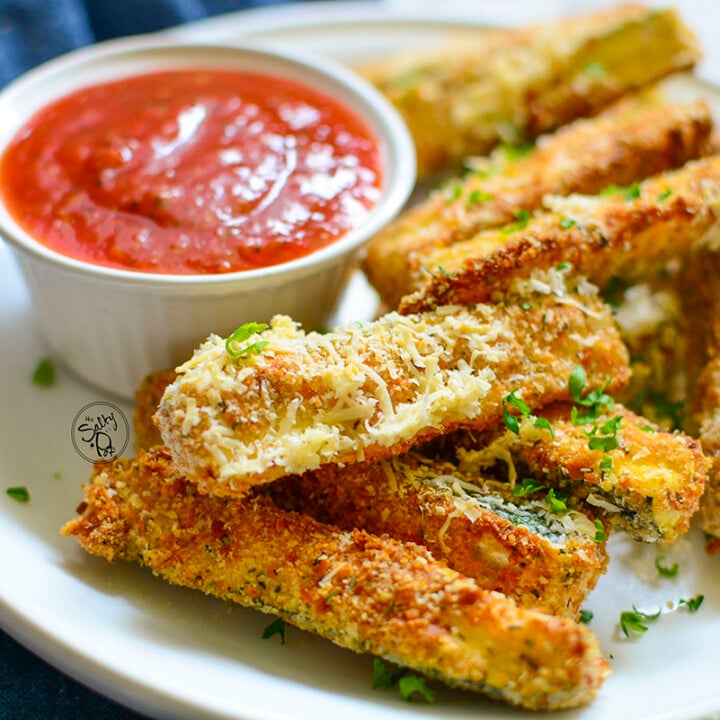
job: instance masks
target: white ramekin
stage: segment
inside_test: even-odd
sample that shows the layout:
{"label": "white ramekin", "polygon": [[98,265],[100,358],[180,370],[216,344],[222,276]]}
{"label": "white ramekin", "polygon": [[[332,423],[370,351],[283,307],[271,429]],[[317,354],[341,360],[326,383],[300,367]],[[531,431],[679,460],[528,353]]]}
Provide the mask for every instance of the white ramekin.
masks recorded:
{"label": "white ramekin", "polygon": [[288,314],[309,329],[326,326],[364,242],[397,214],[407,200],[415,181],[415,156],[412,141],[402,120],[382,95],[351,71],[327,59],[268,44],[208,45],[179,42],[156,35],[107,42],[55,59],[23,75],[0,92],[0,154],[24,122],[46,104],[81,87],[145,72],[175,68],[231,68],[295,79],[343,102],[368,123],[380,142],[383,172],[381,199],[362,224],[332,244],[305,257],[269,268],[215,275],[176,275],[143,273],[98,266],[61,255],[35,240],[14,221],[0,200],[0,235],[11,245],[29,287],[37,322],[53,356],[81,379],[113,395],[131,398],[144,375],[153,370],[171,367],[186,359],[197,345],[212,332],[225,335],[246,321],[266,321],[277,313]]}

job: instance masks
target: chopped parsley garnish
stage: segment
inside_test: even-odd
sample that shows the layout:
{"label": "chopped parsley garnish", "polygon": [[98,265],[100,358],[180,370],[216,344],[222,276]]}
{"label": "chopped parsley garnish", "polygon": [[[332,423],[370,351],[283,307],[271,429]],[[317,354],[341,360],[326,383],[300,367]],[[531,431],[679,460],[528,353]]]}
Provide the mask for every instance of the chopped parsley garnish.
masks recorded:
{"label": "chopped parsley garnish", "polygon": [[30,498],[30,494],[27,488],[23,486],[17,486],[13,487],[6,488],[6,494],[11,498],[18,502],[25,503],[29,502]]}
{"label": "chopped parsley garnish", "polygon": [[[633,610],[622,612],[620,618],[620,629],[627,637],[646,632],[648,628],[648,621],[652,621],[661,616],[661,608],[654,613],[646,613],[639,611],[633,605]],[[705,595],[699,594],[691,598],[682,598],[677,601],[677,607],[686,606],[689,612],[696,612],[701,607]],[[655,565],[658,566],[658,560]]]}
{"label": "chopped parsley garnish", "polygon": [[518,417],[509,411],[508,404],[519,410],[523,418],[530,414],[530,409],[524,401],[516,395],[516,391],[512,391],[503,399],[502,408],[503,420],[506,428],[517,435],[519,435],[519,422]]}
{"label": "chopped parsley garnish", "polygon": [[619,415],[600,423],[594,422],[590,430],[583,430],[589,439],[588,446],[591,450],[601,450],[605,452],[609,452],[619,447],[620,442],[617,436],[623,416]]}
{"label": "chopped parsley garnish", "polygon": [[523,497],[528,495],[545,489],[545,487],[532,478],[524,478],[518,486],[517,484],[513,490],[513,497]]}
{"label": "chopped parsley garnish", "polygon": [[522,209],[514,213],[514,217],[515,217],[517,221],[518,229],[526,227],[531,217],[531,213],[526,210]]}
{"label": "chopped parsley garnish", "polygon": [[678,574],[679,566],[677,562],[674,563],[670,566],[663,565],[664,557],[660,556],[655,559],[655,566],[659,574],[663,577],[668,577],[666,578],[674,577]]}
{"label": "chopped parsley garnish", "polygon": [[576,225],[576,220],[569,218],[561,218],[559,222],[561,228],[567,229]]}
{"label": "chopped parsley garnish", "polygon": [[599,543],[606,541],[606,531],[604,525],[600,519],[594,519],[594,527],[596,528],[596,532],[593,538],[594,541]]}
{"label": "chopped parsley garnish", "polygon": [[468,196],[468,204],[473,205],[484,203],[489,201],[493,199],[493,195],[490,193],[476,189],[471,192]]}
{"label": "chopped parsley garnish", "polygon": [[525,311],[529,311],[532,307],[532,303],[528,301],[522,302],[521,309]]}
{"label": "chopped parsley garnish", "polygon": [[578,618],[578,622],[585,624],[589,624],[594,617],[594,614],[591,610],[581,609]]}
{"label": "chopped parsley garnish", "polygon": [[669,198],[673,193],[674,192],[670,189],[666,189],[666,190],[662,192],[657,196],[657,200],[661,202]]}
{"label": "chopped parsley garnish", "polygon": [[407,701],[417,698],[432,704],[435,700],[434,693],[427,686],[424,677],[408,673],[407,668],[398,668],[390,669],[384,661],[376,657],[373,661],[373,674],[371,684],[373,689],[388,688],[397,685],[402,698]]}
{"label": "chopped parsley garnish", "polygon": [[591,77],[596,79],[600,79],[606,76],[607,72],[605,66],[601,63],[596,61],[592,61],[587,63],[583,68],[583,73]]}
{"label": "chopped parsley garnish", "polygon": [[406,668],[396,668],[391,670],[381,658],[374,657],[373,660],[373,674],[371,683],[373,689],[384,687],[393,687],[398,681],[406,672]]}
{"label": "chopped parsley garnish", "polygon": [[40,386],[47,387],[54,385],[56,377],[55,367],[53,361],[48,357],[40,359],[33,372],[31,380],[32,379],[33,384]]}
{"label": "chopped parsley garnish", "polygon": [[[619,447],[620,441],[618,434],[622,420],[622,416],[618,415],[603,422],[598,421],[600,414],[605,410],[611,410],[614,406],[614,400],[604,392],[604,388],[610,383],[609,379],[603,388],[583,394],[587,379],[586,373],[582,366],[575,366],[571,373],[568,384],[569,393],[576,406],[571,407],[571,423],[576,426],[590,424],[590,429],[581,431],[588,437],[588,445],[589,449],[607,453]],[[607,472],[612,470],[612,459],[606,455],[600,462],[600,471]],[[585,409],[580,410],[577,406]]]}
{"label": "chopped parsley garnish", "polygon": [[518,436],[520,432],[520,422],[517,416],[511,413],[508,408],[508,404],[520,411],[522,418],[534,418],[534,426],[548,431],[554,439],[555,433],[550,422],[545,418],[535,418],[531,413],[530,407],[516,394],[518,390],[514,390],[503,399],[502,407],[503,419],[506,428]]}
{"label": "chopped parsley garnish", "polygon": [[262,635],[262,639],[268,639],[276,635],[280,636],[281,645],[285,643],[285,634],[286,624],[284,620],[279,618],[273,622],[266,626]]}
{"label": "chopped parsley garnish", "polygon": [[509,234],[526,228],[531,218],[531,213],[525,209],[521,209],[513,214],[515,218],[515,222],[506,225],[500,228],[500,231],[504,234]]}
{"label": "chopped parsley garnish", "polygon": [[613,468],[613,460],[611,456],[605,455],[601,460],[599,464],[599,469],[603,472],[612,472]]}
{"label": "chopped parsley garnish", "polygon": [[556,492],[554,488],[550,488],[546,496],[546,500],[552,512],[558,513],[568,511],[567,501],[567,496],[561,493]]}
{"label": "chopped parsley garnish", "polygon": [[626,188],[624,192],[625,200],[629,202],[633,200],[638,199],[641,195],[640,186],[636,183]]}
{"label": "chopped parsley garnish", "polygon": [[534,426],[548,431],[553,439],[555,437],[555,431],[552,425],[548,419],[540,417],[535,419]]}
{"label": "chopped parsley garnish", "polygon": [[678,602],[679,605],[683,605],[687,607],[690,612],[695,612],[699,609],[702,604],[704,600],[704,595],[700,594],[692,598],[686,599],[680,599]]}
{"label": "chopped parsley garnish", "polygon": [[234,358],[239,358],[246,357],[251,354],[260,353],[264,347],[268,345],[268,341],[260,341],[244,346],[242,344],[254,335],[268,329],[268,325],[264,323],[258,323],[250,322],[242,325],[235,330],[226,340],[226,350],[227,354]]}
{"label": "chopped parsley garnish", "polygon": [[531,412],[530,408],[521,398],[517,396],[517,390],[514,390],[505,397],[505,402],[510,405],[518,409],[524,417],[529,416]]}
{"label": "chopped parsley garnish", "polygon": [[516,161],[526,156],[535,149],[534,143],[530,141],[519,141],[521,142],[509,143],[504,143],[500,145],[500,150],[508,161]]}
{"label": "chopped parsley garnish", "polygon": [[568,262],[561,262],[557,264],[555,269],[560,272],[572,269],[573,265],[572,263]]}
{"label": "chopped parsley garnish", "polygon": [[603,388],[590,391],[583,397],[583,393],[587,380],[586,372],[582,366],[578,365],[572,369],[568,383],[568,388],[571,398],[576,405],[587,408],[586,412],[581,412],[574,406],[571,411],[571,422],[575,425],[585,424],[596,420],[603,409],[612,409],[615,401],[608,395],[604,393],[604,388],[610,383],[609,379]]}
{"label": "chopped parsley garnish", "polygon": [[626,202],[630,202],[640,197],[641,195],[640,185],[637,182],[627,187],[622,187],[612,184],[600,191],[600,195],[605,196],[622,194]]}
{"label": "chopped parsley garnish", "polygon": [[417,698],[424,702],[431,704],[435,702],[435,696],[432,690],[427,687],[425,678],[417,675],[409,674],[401,677],[398,681],[398,688],[402,698],[407,701],[411,701]]}
{"label": "chopped parsley garnish", "polygon": [[462,196],[463,190],[462,184],[456,181],[447,184],[441,191],[444,197],[449,200],[457,200]]}
{"label": "chopped parsley garnish", "polygon": [[619,185],[611,184],[600,190],[599,194],[602,196],[606,196],[618,194],[623,191]]}
{"label": "chopped parsley garnish", "polygon": [[660,610],[653,614],[646,613],[638,611],[633,604],[633,611],[623,611],[620,616],[620,629],[626,637],[631,637],[632,634],[640,634],[646,632],[648,628],[647,622],[656,619],[660,616]]}

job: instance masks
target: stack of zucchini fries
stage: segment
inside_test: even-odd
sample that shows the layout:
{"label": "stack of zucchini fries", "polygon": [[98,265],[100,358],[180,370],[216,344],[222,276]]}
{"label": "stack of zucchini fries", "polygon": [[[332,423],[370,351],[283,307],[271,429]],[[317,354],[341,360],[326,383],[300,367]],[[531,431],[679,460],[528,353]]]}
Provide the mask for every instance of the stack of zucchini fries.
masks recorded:
{"label": "stack of zucchini fries", "polygon": [[718,223],[720,156],[714,155],[713,118],[704,100],[674,101],[667,90],[677,73],[690,71],[700,56],[695,38],[673,11],[631,6],[521,30],[466,33],[448,49],[378,61],[358,69],[395,103],[413,133],[424,184],[445,173],[441,184],[371,240],[362,267],[383,303],[377,319],[321,332],[302,329],[287,316],[243,324],[228,339],[212,335],[183,366],[149,376],[138,391],[135,419],[138,454],[96,466],[75,517],[62,528],[93,555],[138,562],[169,581],[269,613],[349,648],[520,707],[555,710],[589,703],[608,674],[608,665],[593,633],[579,619],[581,606],[608,564],[607,536],[618,531],[645,543],[672,543],[687,532],[697,511],[711,553],[720,546],[720,306]]}

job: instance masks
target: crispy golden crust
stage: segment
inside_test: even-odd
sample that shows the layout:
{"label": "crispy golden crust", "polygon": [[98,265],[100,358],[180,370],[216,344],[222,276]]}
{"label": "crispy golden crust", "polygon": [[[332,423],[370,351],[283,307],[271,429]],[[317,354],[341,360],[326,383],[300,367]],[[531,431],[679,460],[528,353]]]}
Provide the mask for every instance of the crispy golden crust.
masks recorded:
{"label": "crispy golden crust", "polygon": [[715,248],[701,250],[691,258],[682,274],[682,284],[684,307],[684,327],[687,346],[686,358],[689,404],[689,415],[687,424],[691,432],[697,433],[704,451],[711,461],[706,491],[701,500],[698,518],[703,531],[711,537],[706,548],[713,553],[720,551],[720,283],[720,256]]}
{"label": "crispy golden crust", "polygon": [[146,376],[137,390],[135,396],[135,408],[133,420],[135,435],[135,444],[136,450],[146,449],[162,443],[160,432],[154,421],[153,416],[161,399],[166,387],[175,379],[176,373],[174,369],[154,371]]}
{"label": "crispy golden crust", "polygon": [[695,412],[695,419],[700,425],[699,437],[703,450],[711,461],[705,493],[702,496],[698,513],[698,519],[700,526],[709,537],[706,548],[711,555],[720,552],[720,356],[716,355],[708,363],[699,377],[695,389],[692,407]]}
{"label": "crispy golden crust", "polygon": [[522,296],[514,303],[469,308],[447,307],[436,312],[405,318],[394,313],[360,327],[352,325],[327,335],[306,334],[281,317],[261,336],[268,344],[261,353],[239,362],[228,356],[220,338],[209,341],[180,369],[177,380],[167,388],[157,414],[164,442],[169,446],[179,470],[199,485],[201,492],[241,495],[254,485],[330,463],[348,463],[398,456],[416,443],[461,427],[488,428],[500,422],[502,397],[520,382],[531,407],[567,397],[567,378],[577,362],[584,366],[594,387],[610,376],[617,388],[628,380],[627,354],[607,310],[594,295],[558,298],[554,296]]}
{"label": "crispy golden crust", "polygon": [[347,529],[358,528],[425,546],[435,558],[443,560],[452,568],[476,581],[480,587],[501,592],[525,607],[537,607],[555,614],[575,617],[587,595],[606,568],[608,558],[604,542],[595,542],[596,528],[591,520],[577,512],[566,516],[553,514],[543,502],[514,498],[502,483],[487,483],[476,475],[463,475],[452,463],[423,459],[413,453],[393,460],[340,467],[331,465],[298,477],[290,477],[271,484],[266,490],[281,507],[306,513],[322,521]]}
{"label": "crispy golden crust", "polygon": [[[357,528],[424,545],[436,558],[444,560],[450,567],[475,580],[480,587],[501,592],[524,606],[542,608],[551,613],[576,617],[581,604],[607,566],[606,542],[596,542],[594,525],[569,531],[551,519],[539,503],[511,497],[499,483],[484,485],[477,476],[465,477],[451,464],[409,454],[394,460],[375,463],[359,463],[343,467],[329,465],[303,475],[283,478],[267,486],[267,492],[282,508],[303,512],[321,521],[346,529]],[[147,425],[165,388],[176,377],[173,373],[155,372],[143,382],[143,392],[138,393],[135,414],[136,424]],[[477,490],[490,498],[483,503],[473,499],[470,481],[480,486]],[[150,443],[145,449],[158,444],[157,438],[137,433]]]}
{"label": "crispy golden crust", "polygon": [[578,121],[541,140],[536,150],[513,162],[504,158],[504,153],[497,153],[487,168],[432,194],[427,200],[413,207],[370,240],[364,262],[364,271],[388,308],[396,308],[402,297],[414,289],[423,256],[430,248],[440,248],[465,240],[480,231],[511,223],[520,211],[531,212],[540,207],[545,195],[594,194],[611,184],[624,186],[680,165],[706,154],[712,126],[711,114],[705,102],[686,104],[658,104],[636,99],[591,120]]}
{"label": "crispy golden crust", "polygon": [[549,202],[553,211],[533,217],[524,227],[482,232],[470,239],[427,254],[423,262],[431,276],[422,290],[403,299],[399,310],[404,313],[414,313],[449,303],[468,304],[487,301],[496,293],[503,292],[517,277],[526,277],[534,270],[551,268],[562,261],[571,263],[575,271],[603,287],[612,276],[622,276],[630,280],[646,277],[671,259],[686,256],[717,227],[716,205],[720,192],[720,155],[689,163],[681,169],[656,176],[627,191],[606,196],[553,198]]}
{"label": "crispy golden crust", "polygon": [[423,548],[360,531],[344,532],[305,516],[280,510],[266,498],[227,500],[194,494],[193,488],[174,470],[169,453],[160,447],[133,460],[120,460],[97,469],[79,509],[79,516],[65,525],[62,533],[76,536],[85,549],[109,560],[124,559],[139,562],[170,582],[268,612],[352,650],[373,653],[454,685],[479,691],[524,707],[538,709],[576,706],[590,700],[608,672],[592,633],[572,621],[523,608],[499,594],[479,589],[475,583],[433,559]]}
{"label": "crispy golden crust", "polygon": [[[556,437],[533,438],[529,441],[508,431],[495,439],[495,447],[482,447],[489,438],[478,438],[474,444],[481,450],[461,452],[460,468],[467,472],[477,471],[500,459],[511,458],[518,476],[530,476],[547,485],[571,489],[574,495],[587,500],[599,509],[607,508],[606,519],[613,525],[628,532],[637,540],[671,542],[688,529],[705,487],[708,463],[697,441],[683,433],[666,431],[618,404],[600,413],[597,420],[575,425],[571,419],[571,406],[561,403],[543,409],[536,414],[551,421]],[[614,434],[603,430],[606,421],[621,417],[616,435],[620,447],[590,449],[588,433],[597,438]]]}
{"label": "crispy golden crust", "polygon": [[696,39],[673,11],[648,9],[638,5],[626,5],[593,14],[546,25],[510,31],[478,32],[475,40],[454,42],[450,48],[399,59],[392,58],[357,68],[391,100],[408,124],[416,145],[421,176],[458,163],[465,157],[484,154],[507,136],[535,137],[581,117],[592,116],[622,95],[693,65],[700,58]]}

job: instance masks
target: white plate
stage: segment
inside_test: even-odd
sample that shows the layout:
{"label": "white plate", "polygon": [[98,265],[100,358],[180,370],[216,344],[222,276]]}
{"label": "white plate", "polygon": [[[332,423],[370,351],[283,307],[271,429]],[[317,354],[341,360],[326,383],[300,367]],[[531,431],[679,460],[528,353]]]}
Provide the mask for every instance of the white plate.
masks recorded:
{"label": "white plate", "polygon": [[[33,387],[28,377],[44,349],[35,334],[28,298],[8,249],[0,246],[0,315],[2,399],[0,410],[0,623],[4,629],[50,662],[90,686],[134,708],[158,717],[260,720],[381,720],[385,718],[521,718],[529,715],[471,694],[438,687],[435,706],[404,703],[395,692],[370,689],[371,660],[290,628],[286,644],[260,638],[268,617],[165,584],[139,568],[123,565],[115,567],[85,554],[74,540],[60,537],[58,527],[71,517],[90,468],[74,449],[70,429],[76,414],[86,403],[109,400],[62,373],[55,388]],[[681,569],[675,579],[642,580],[636,568],[652,566],[659,549],[616,539],[611,543],[612,567],[586,603],[595,614],[592,624],[614,672],[590,707],[560,715],[566,720],[658,718],[678,720],[720,717],[720,688],[716,679],[720,661],[720,574],[717,563],[702,553],[700,533],[695,533],[665,553],[667,564],[677,560]],[[237,37],[250,32],[301,44],[346,60],[440,40],[452,24],[402,21],[373,3],[338,3],[256,11],[184,27],[176,33],[204,39]],[[642,637],[628,642],[617,635],[619,613],[635,605],[645,611],[702,592],[706,600],[695,615],[684,609],[664,614]],[[358,277],[341,317],[367,319],[374,313],[375,299]],[[27,485],[33,497],[28,504],[17,503],[4,494],[6,486]],[[129,419],[133,408],[119,405]]]}

